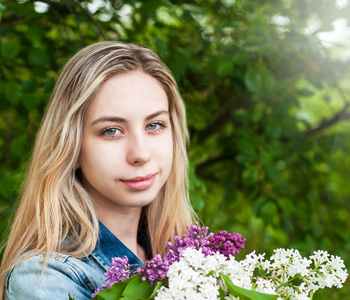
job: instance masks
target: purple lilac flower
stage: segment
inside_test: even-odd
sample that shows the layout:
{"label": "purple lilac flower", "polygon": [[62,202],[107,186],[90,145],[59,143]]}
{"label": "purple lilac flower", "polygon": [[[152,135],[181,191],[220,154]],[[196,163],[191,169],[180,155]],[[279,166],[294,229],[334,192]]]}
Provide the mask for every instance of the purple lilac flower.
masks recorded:
{"label": "purple lilac flower", "polygon": [[188,234],[184,234],[182,240],[179,236],[174,236],[174,244],[169,241],[166,245],[168,251],[164,257],[164,261],[167,261],[170,265],[179,260],[182,255],[182,253],[185,249],[190,247],[198,250],[200,249],[206,255],[210,255],[211,251],[209,247],[208,248],[209,242],[209,237],[213,234],[208,234],[208,227],[200,227],[197,221],[194,225],[187,226]]}
{"label": "purple lilac flower", "polygon": [[169,241],[166,245],[168,251],[163,258],[158,254],[143,265],[134,271],[129,268],[136,265],[129,265],[127,257],[119,258],[120,257],[113,258],[108,270],[105,274],[105,278],[106,284],[101,287],[101,289],[96,289],[95,294],[91,295],[94,297],[98,291],[109,288],[113,284],[119,282],[136,275],[141,274],[143,281],[147,279],[154,285],[165,278],[170,265],[180,260],[181,257],[184,250],[190,247],[201,251],[206,256],[208,256],[218,252],[224,255],[229,259],[230,255],[237,255],[243,247],[246,239],[237,233],[227,233],[227,231],[220,231],[216,234],[208,233],[208,227],[200,227],[198,221],[193,225],[187,226],[188,232],[181,238],[177,236],[174,236],[174,244]]}
{"label": "purple lilac flower", "polygon": [[149,260],[143,265],[135,271],[136,274],[140,274],[142,275],[142,279],[144,282],[147,278],[151,283],[154,286],[157,282],[162,280],[166,278],[166,275],[170,265],[168,260],[163,261],[161,255],[157,254],[156,256]]}
{"label": "purple lilac flower", "polygon": [[200,227],[197,221],[195,224],[187,227],[188,231],[188,235],[186,233],[182,239],[177,236],[174,237],[174,245],[169,241],[166,245],[169,249],[167,254],[165,255],[164,260],[168,261],[169,265],[179,260],[182,255],[182,253],[185,249],[190,247],[199,250],[206,256],[219,252],[229,258],[229,255],[234,255],[239,254],[240,250],[244,248],[244,243],[246,239],[237,233],[227,233],[227,231],[220,231],[216,234],[208,233],[208,227]]}
{"label": "purple lilac flower", "polygon": [[239,253],[244,247],[244,244],[246,240],[241,234],[235,233],[228,233],[227,231],[223,230],[224,231],[219,231],[218,233],[213,235],[213,236],[210,240],[210,246],[213,252],[218,252],[228,257],[230,256],[228,255],[235,255]]}
{"label": "purple lilac flower", "polygon": [[107,282],[106,286],[110,287],[113,283],[116,283],[124,280],[130,277],[131,272],[130,267],[127,256],[125,256],[122,258],[118,257],[112,258],[112,262],[109,267],[108,271],[105,274],[105,281]]}
{"label": "purple lilac flower", "polygon": [[116,257],[112,258],[112,262],[109,266],[108,270],[105,274],[104,273],[105,277],[106,284],[101,286],[101,288],[96,288],[95,293],[90,296],[92,297],[96,296],[96,293],[108,288],[112,286],[113,284],[124,280],[130,278],[130,276],[134,276],[130,268],[131,267],[135,265],[129,265],[127,256],[122,257],[124,258],[118,257]]}

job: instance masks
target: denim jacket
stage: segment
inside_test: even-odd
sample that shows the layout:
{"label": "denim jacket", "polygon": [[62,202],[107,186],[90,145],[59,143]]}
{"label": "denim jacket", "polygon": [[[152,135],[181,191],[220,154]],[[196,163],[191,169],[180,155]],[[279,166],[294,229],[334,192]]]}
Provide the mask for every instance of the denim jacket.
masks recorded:
{"label": "denim jacket", "polygon": [[130,264],[143,264],[132,252],[100,222],[100,228],[99,239],[95,249],[88,257],[81,259],[76,258],[69,255],[55,252],[51,254],[43,275],[41,274],[45,254],[41,254],[27,259],[13,268],[8,275],[5,287],[5,300],[27,300],[38,299],[46,300],[50,299],[61,300],[69,298],[69,294],[76,300],[81,300],[90,299],[96,288],[104,284],[104,274],[108,269],[112,257],[120,257],[127,256]]}

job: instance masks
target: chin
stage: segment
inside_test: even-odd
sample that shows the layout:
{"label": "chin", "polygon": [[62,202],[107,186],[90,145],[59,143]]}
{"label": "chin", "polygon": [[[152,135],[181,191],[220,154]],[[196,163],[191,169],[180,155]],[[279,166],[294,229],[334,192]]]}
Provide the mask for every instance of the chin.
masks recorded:
{"label": "chin", "polygon": [[132,206],[139,207],[144,207],[152,203],[156,198],[156,197],[149,198],[147,197],[143,197],[139,199],[133,199],[135,200],[131,202],[135,205]]}

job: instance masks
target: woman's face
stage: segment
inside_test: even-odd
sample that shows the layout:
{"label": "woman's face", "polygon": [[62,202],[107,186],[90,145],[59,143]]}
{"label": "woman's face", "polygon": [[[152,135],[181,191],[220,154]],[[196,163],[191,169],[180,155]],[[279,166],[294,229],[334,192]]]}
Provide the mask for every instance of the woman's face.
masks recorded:
{"label": "woman's face", "polygon": [[139,71],[134,71],[112,77],[104,83],[89,107],[84,119],[82,146],[78,162],[83,174],[83,184],[99,208],[119,211],[128,208],[140,208],[153,201],[168,178],[171,169],[173,157],[173,143],[167,97],[159,82],[151,76]]}

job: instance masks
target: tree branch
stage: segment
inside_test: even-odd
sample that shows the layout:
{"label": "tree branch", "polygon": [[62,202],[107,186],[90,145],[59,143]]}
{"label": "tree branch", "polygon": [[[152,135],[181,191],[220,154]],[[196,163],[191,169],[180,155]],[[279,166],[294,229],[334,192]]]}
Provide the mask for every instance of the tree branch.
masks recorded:
{"label": "tree branch", "polygon": [[315,134],[323,130],[324,129],[329,127],[341,120],[344,120],[350,118],[350,114],[348,110],[348,108],[350,105],[350,104],[348,101],[344,106],[342,110],[333,116],[332,118],[325,120],[319,124],[319,125],[304,132],[304,133],[306,136],[310,136]]}
{"label": "tree branch", "polygon": [[228,159],[232,159],[233,157],[233,155],[221,155],[219,156],[211,157],[204,161],[197,164],[196,169],[196,171],[198,174],[202,172],[200,171],[209,165]]}
{"label": "tree branch", "polygon": [[78,29],[78,32],[82,43],[85,44],[84,41],[84,39],[81,29],[79,18],[74,9],[72,9],[70,5],[66,3],[66,1],[64,2],[67,8],[74,17],[76,21]]}
{"label": "tree branch", "polygon": [[67,29],[64,21],[60,14],[57,10],[55,6],[50,2],[49,4],[49,8],[57,18],[59,20],[63,27],[63,31],[66,33],[67,33]]}
{"label": "tree branch", "polygon": [[88,10],[84,8],[78,0],[73,0],[76,5],[78,5],[88,16],[96,26],[101,34],[105,40],[109,40],[103,30],[99,23],[97,22],[93,16]]}
{"label": "tree branch", "polygon": [[[229,121],[231,121],[230,118],[230,112],[228,111],[226,111],[223,113],[217,118],[216,119],[213,124],[210,125],[210,127],[215,128],[217,129],[211,133],[213,134],[217,132],[217,131]],[[210,132],[211,132],[206,126],[206,128],[200,131],[197,131],[197,138],[198,144],[199,144],[203,143],[205,139],[209,137],[211,135]]]}

